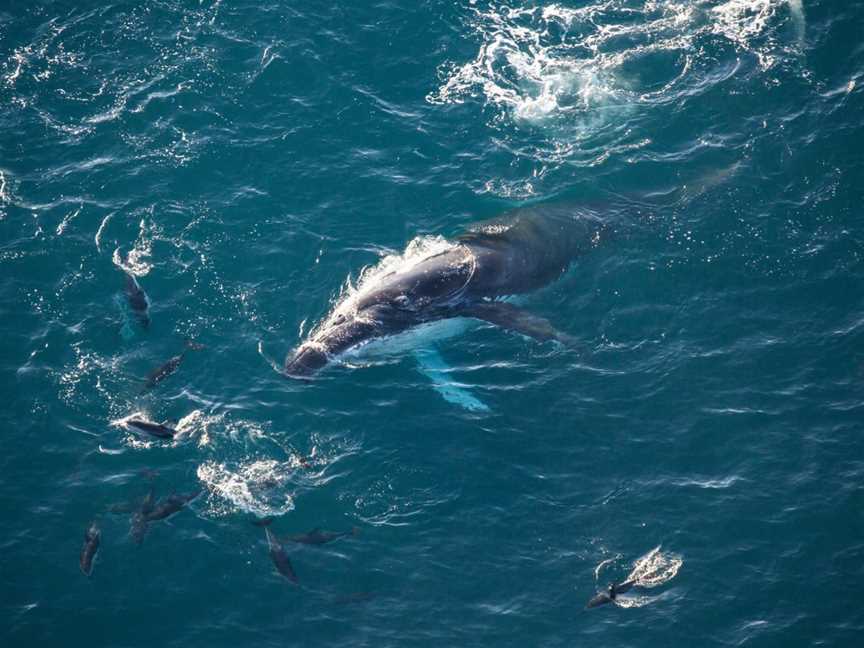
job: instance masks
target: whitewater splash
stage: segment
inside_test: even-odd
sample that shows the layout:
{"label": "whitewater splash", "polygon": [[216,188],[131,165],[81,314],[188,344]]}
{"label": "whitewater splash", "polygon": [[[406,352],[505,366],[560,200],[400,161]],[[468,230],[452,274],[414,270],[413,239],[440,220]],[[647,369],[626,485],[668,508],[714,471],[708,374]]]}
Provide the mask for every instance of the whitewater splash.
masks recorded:
{"label": "whitewater splash", "polygon": [[[683,563],[683,557],[674,553],[662,552],[659,545],[634,561],[632,569],[623,582],[633,581],[635,587],[645,589],[653,588],[666,583],[676,576]],[[613,602],[620,607],[629,608],[644,606],[652,601],[654,597],[636,593],[632,589],[630,593],[618,595]],[[599,582],[600,574],[604,567],[615,561],[610,559],[600,563],[595,570],[595,580]]]}
{"label": "whitewater splash", "polygon": [[[669,100],[692,84],[689,73],[702,52],[706,38],[721,37],[741,51],[755,56],[764,71],[772,67],[785,47],[781,30],[786,22],[792,23],[799,46],[803,40],[805,24],[801,0],[704,0],[693,2],[658,0],[638,4],[625,0],[600,0],[575,9],[554,4],[520,8],[494,2],[473,7],[466,23],[481,42],[474,60],[461,64],[447,63],[438,71],[443,83],[426,97],[433,104],[461,103],[477,97],[498,109],[492,122],[508,121],[531,126],[569,127],[568,133],[578,140],[592,136],[616,123],[641,103]],[[652,57],[650,67],[657,70],[661,78],[647,80],[633,77],[629,68],[633,62]]]}
{"label": "whitewater splash", "polygon": [[289,490],[292,474],[300,465],[293,462],[282,462],[270,459],[260,459],[237,464],[209,461],[197,466],[197,476],[214,497],[210,498],[209,513],[213,515],[226,515],[239,510],[260,517],[277,516],[285,514],[294,509],[294,499]]}
{"label": "whitewater splash", "polygon": [[4,206],[10,202],[9,194],[7,188],[7,179],[4,171],[0,168],[0,221],[5,217],[5,213]]}
{"label": "whitewater splash", "polygon": [[[139,235],[133,247],[124,259],[119,246],[113,251],[112,260],[114,264],[129,274],[138,277],[147,275],[154,265],[148,260],[152,254],[152,246],[156,231],[155,225],[147,223],[146,219],[142,219],[139,224]],[[102,227],[97,234],[97,248],[99,245],[99,237]]]}

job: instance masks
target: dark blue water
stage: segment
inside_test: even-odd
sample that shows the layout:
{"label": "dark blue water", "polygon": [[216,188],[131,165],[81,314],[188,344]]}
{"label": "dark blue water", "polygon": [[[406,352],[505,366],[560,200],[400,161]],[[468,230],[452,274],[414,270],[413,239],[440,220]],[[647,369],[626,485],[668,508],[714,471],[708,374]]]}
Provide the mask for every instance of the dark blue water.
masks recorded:
{"label": "dark blue water", "polygon": [[[859,588],[864,572],[864,289],[864,157],[864,3],[820,0],[428,2],[7,2],[0,9],[0,367],[4,442],[0,462],[0,641],[5,646],[255,646],[858,645],[864,625]],[[578,339],[575,349],[539,342],[479,323],[438,345],[446,376],[489,410],[472,410],[444,399],[410,351],[334,364],[311,384],[287,380],[273,369],[366,269],[414,244],[442,244],[473,223],[523,206],[568,205],[611,223],[609,234],[556,282],[520,303]],[[300,586],[276,573],[256,518],[270,515],[277,535],[357,527],[360,533],[319,547],[286,544]],[[201,497],[133,542],[129,513],[109,512],[116,503],[139,505],[152,483],[156,497],[203,488]],[[141,327],[124,299],[122,268],[135,275],[151,301],[149,328]],[[594,592],[631,573],[643,580],[616,605],[584,611]],[[186,353],[176,372],[148,391],[141,379],[191,340],[207,347]],[[77,565],[85,530],[94,519],[103,534],[93,573],[86,578]],[[122,425],[133,414],[178,427],[174,441],[157,441]]]}

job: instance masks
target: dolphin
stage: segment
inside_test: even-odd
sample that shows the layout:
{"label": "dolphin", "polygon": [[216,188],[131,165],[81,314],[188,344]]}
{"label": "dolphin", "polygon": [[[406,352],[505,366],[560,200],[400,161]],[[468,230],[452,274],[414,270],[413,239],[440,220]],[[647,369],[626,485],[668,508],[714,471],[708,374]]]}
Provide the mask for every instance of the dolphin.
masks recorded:
{"label": "dolphin", "polygon": [[299,584],[299,580],[294,570],[288,555],[282,543],[277,536],[269,528],[273,521],[272,517],[259,518],[251,522],[256,526],[264,528],[265,534],[268,544],[268,550],[272,561],[278,572],[294,585]]}
{"label": "dolphin", "polygon": [[159,438],[164,439],[173,439],[177,432],[177,430],[163,423],[156,423],[137,418],[133,418],[125,421],[126,425],[137,429]]}
{"label": "dolphin", "polygon": [[159,500],[153,506],[144,516],[147,522],[163,520],[173,515],[181,510],[190,502],[199,496],[202,491],[200,489],[187,494],[173,494]]}
{"label": "dolphin", "polygon": [[631,589],[636,582],[635,580],[628,580],[618,584],[610,583],[606,592],[599,593],[590,599],[586,606],[588,608],[594,608],[609,603],[614,602],[618,594],[626,592]]}
{"label": "dolphin", "polygon": [[285,539],[292,542],[310,545],[323,545],[343,537],[355,536],[359,534],[359,528],[353,527],[351,531],[341,532],[336,532],[323,530],[316,528],[306,533],[286,536]]}
{"label": "dolphin", "polygon": [[335,357],[379,339],[398,335],[421,325],[457,318],[474,318],[540,341],[557,341],[569,346],[575,342],[574,338],[557,330],[549,321],[502,299],[534,291],[558,279],[578,256],[597,246],[607,225],[597,216],[567,205],[527,207],[510,212],[496,219],[474,225],[452,242],[442,240],[427,253],[417,253],[417,240],[410,245],[398,267],[393,268],[384,263],[362,275],[359,288],[347,292],[301,344],[285,360],[283,373],[290,378],[310,379]]}
{"label": "dolphin", "polygon": [[149,515],[153,512],[155,503],[154,491],[152,484],[147,494],[142,500],[140,506],[133,514],[130,523],[130,536],[137,546],[141,544],[147,532],[149,523]]}
{"label": "dolphin", "polygon": [[172,357],[161,365],[149,372],[145,380],[145,389],[149,389],[154,387],[160,382],[171,375],[178,369],[186,354],[190,350],[199,350],[205,348],[204,345],[187,340],[184,350],[180,353]]}
{"label": "dolphin", "polygon": [[89,577],[92,573],[94,560],[100,544],[101,534],[99,527],[94,520],[85,533],[84,541],[79,558],[79,565],[82,573]]}
{"label": "dolphin", "polygon": [[124,270],[124,291],[129,305],[139,322],[144,329],[148,328],[150,323],[149,310],[149,299],[134,276]]}
{"label": "dolphin", "polygon": [[335,604],[342,605],[346,605],[360,603],[366,603],[375,599],[378,595],[374,592],[366,591],[357,591],[335,596],[332,600]]}

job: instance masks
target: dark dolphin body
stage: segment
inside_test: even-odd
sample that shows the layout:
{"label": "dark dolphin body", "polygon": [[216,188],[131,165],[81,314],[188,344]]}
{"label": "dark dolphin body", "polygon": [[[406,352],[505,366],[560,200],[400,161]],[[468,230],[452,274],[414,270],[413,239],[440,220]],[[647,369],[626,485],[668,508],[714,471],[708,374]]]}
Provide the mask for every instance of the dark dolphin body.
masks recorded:
{"label": "dark dolphin body", "polygon": [[155,423],[141,419],[134,418],[125,421],[126,425],[137,429],[159,438],[164,439],[172,439],[178,431],[164,424]]}
{"label": "dark dolphin body", "polygon": [[149,492],[143,499],[139,508],[132,515],[130,526],[130,536],[135,543],[139,545],[142,543],[148,529],[149,523],[149,515],[153,512],[155,503],[154,491],[151,485]]}
{"label": "dark dolphin body", "polygon": [[101,533],[96,523],[92,522],[85,533],[84,542],[79,559],[79,565],[82,572],[89,577],[92,573],[94,560],[100,544],[101,537]]}
{"label": "dark dolphin body", "polygon": [[594,608],[609,603],[614,602],[618,594],[630,590],[635,583],[632,579],[618,584],[610,584],[607,591],[599,593],[593,597],[586,605],[587,608]]}
{"label": "dark dolphin body", "polygon": [[185,349],[179,354],[172,357],[167,361],[149,373],[145,381],[145,389],[151,388],[174,373],[178,368],[189,350],[200,350],[205,346],[191,341],[187,341]]}
{"label": "dark dolphin body", "polygon": [[167,361],[147,374],[146,383],[146,387],[151,388],[175,372],[181,363],[187,350],[185,350],[179,354],[172,357]]}
{"label": "dark dolphin body", "polygon": [[354,536],[360,532],[355,526],[351,531],[345,532],[335,532],[323,530],[316,528],[306,533],[287,536],[285,539],[292,542],[311,545],[323,545],[343,537]]}
{"label": "dark dolphin body", "polygon": [[269,528],[265,528],[265,533],[267,538],[270,557],[274,564],[278,572],[293,584],[298,584],[299,581],[288,556],[283,546],[276,536],[271,532]]}
{"label": "dark dolphin body", "polygon": [[149,522],[161,520],[165,519],[178,512],[201,493],[201,489],[191,493],[185,494],[173,494],[159,500],[146,515],[146,520]]}
{"label": "dark dolphin body", "polygon": [[537,290],[559,278],[576,257],[596,246],[605,226],[596,216],[581,214],[574,207],[559,205],[520,209],[492,221],[478,224],[457,239],[450,249],[422,260],[409,270],[384,276],[375,286],[341,302],[303,344],[286,359],[284,370],[289,377],[309,378],[328,363],[329,358],[373,339],[400,333],[423,323],[458,317],[476,318],[541,341],[555,340],[569,344],[574,339],[556,330],[549,321],[498,299]]}
{"label": "dark dolphin body", "polygon": [[142,327],[147,328],[150,322],[149,311],[149,299],[134,276],[124,271],[124,291],[129,305]]}
{"label": "dark dolphin body", "polygon": [[374,600],[377,596],[376,592],[362,591],[358,591],[340,595],[334,597],[333,602],[340,605],[345,605],[361,603],[365,603]]}

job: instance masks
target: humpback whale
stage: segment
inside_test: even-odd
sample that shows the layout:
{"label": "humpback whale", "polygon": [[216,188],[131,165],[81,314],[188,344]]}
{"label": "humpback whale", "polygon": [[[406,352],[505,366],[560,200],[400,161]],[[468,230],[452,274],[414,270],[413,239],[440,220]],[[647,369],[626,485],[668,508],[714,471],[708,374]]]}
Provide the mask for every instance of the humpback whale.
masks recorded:
{"label": "humpback whale", "polygon": [[377,267],[363,276],[357,289],[347,291],[322,321],[314,327],[305,341],[286,358],[283,371],[290,378],[310,379],[333,358],[375,340],[399,334],[424,324],[456,318],[470,318],[483,321],[540,341],[554,340],[569,346],[575,339],[556,329],[550,322],[503,299],[537,290],[559,278],[576,258],[596,246],[607,226],[597,216],[567,205],[539,205],[515,210],[495,219],[473,225],[452,242],[443,241],[426,254],[409,254],[411,244],[398,267]]}

